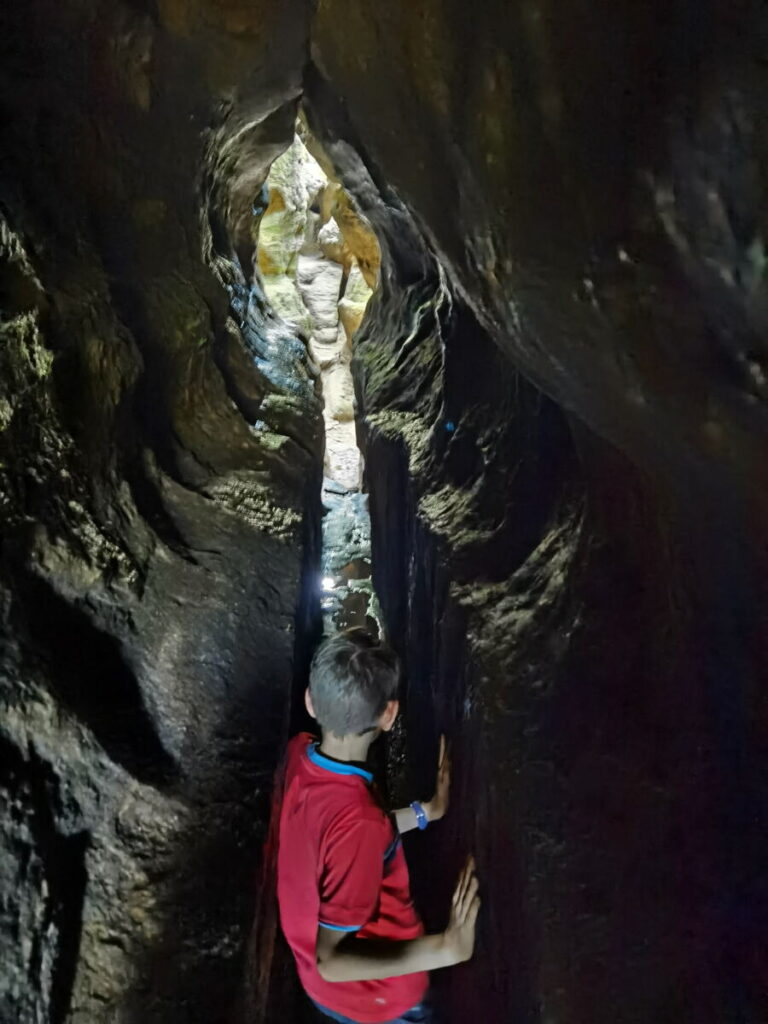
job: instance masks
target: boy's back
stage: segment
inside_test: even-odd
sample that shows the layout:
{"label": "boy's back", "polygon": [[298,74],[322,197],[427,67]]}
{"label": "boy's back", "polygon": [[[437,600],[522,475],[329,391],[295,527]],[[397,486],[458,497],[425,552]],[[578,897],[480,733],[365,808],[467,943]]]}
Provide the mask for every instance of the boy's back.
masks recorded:
{"label": "boy's back", "polygon": [[317,971],[316,946],[318,926],[355,934],[362,939],[409,940],[424,933],[411,899],[408,872],[399,835],[377,799],[371,774],[361,765],[324,756],[308,733],[301,733],[289,743],[281,813],[278,862],[278,895],[282,928],[294,954],[301,982],[311,999],[337,1013],[368,1024],[392,1020],[421,1001],[427,989],[428,976],[424,971],[373,981],[325,982]]}

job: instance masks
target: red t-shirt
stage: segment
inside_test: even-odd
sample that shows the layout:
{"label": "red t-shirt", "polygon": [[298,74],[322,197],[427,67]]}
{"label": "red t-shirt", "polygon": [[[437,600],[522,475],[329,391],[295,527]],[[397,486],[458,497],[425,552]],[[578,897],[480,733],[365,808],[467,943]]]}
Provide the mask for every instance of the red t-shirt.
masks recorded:
{"label": "red t-shirt", "polygon": [[379,980],[354,982],[325,982],[316,968],[316,940],[318,925],[356,934],[358,938],[412,939],[424,933],[411,898],[408,871],[399,834],[376,799],[371,773],[359,766],[323,756],[310,734],[302,733],[291,739],[288,749],[280,820],[277,881],[281,926],[294,955],[300,979],[309,997],[327,1008],[365,1024],[379,1024],[397,1017],[424,999],[429,976],[424,972]]}

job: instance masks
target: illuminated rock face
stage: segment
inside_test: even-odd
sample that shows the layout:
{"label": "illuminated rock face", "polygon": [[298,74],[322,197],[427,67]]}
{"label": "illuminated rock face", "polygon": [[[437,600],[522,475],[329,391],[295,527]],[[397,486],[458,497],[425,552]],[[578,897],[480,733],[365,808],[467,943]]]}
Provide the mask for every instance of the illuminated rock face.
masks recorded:
{"label": "illuminated rock face", "polygon": [[325,444],[325,476],[349,489],[359,489],[361,469],[354,424],[354,395],[350,367],[353,335],[361,323],[368,300],[377,281],[381,255],[374,234],[355,210],[348,196],[339,183],[329,178],[306,146],[310,146],[333,173],[317,144],[302,125],[290,148],[273,163],[266,185],[269,203],[258,225],[258,268],[267,299],[277,313],[307,335],[310,353],[320,372],[324,402]]}
{"label": "illuminated rock face", "polygon": [[[403,738],[414,764],[412,792],[427,793],[438,730],[453,737],[456,774],[452,815],[409,848],[420,907],[437,928],[459,858],[473,847],[485,896],[476,960],[436,981],[449,1024],[472,1020],[610,1024],[764,1022],[766,984],[766,549],[763,12],[732,3],[452,3],[352,0],[31,1],[0,12],[3,163],[0,169],[0,497],[3,518],[0,755],[0,1018],[27,1024],[222,1022],[240,998],[271,771],[283,743],[318,620],[305,581],[317,578],[323,441],[319,370],[339,424],[350,430],[350,394],[329,371],[349,354],[366,290],[382,279],[357,336],[354,375],[373,521],[374,572],[385,626],[408,668]],[[250,282],[263,201],[268,168],[290,146],[303,93],[326,179],[321,200],[311,256],[348,279],[334,318],[318,328],[302,295],[285,291],[300,319],[294,331]],[[274,970],[265,1020],[300,1020],[291,973]],[[375,227],[383,257],[359,231],[355,208]],[[273,254],[278,277],[301,254],[300,248]]]}

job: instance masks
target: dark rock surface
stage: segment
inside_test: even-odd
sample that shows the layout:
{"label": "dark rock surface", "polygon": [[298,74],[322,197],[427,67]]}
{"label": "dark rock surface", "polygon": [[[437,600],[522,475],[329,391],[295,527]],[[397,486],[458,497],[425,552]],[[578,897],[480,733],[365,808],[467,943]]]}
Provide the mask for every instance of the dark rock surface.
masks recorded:
{"label": "dark rock surface", "polygon": [[[761,114],[768,86],[763,60],[768,22],[763,5],[722,0],[597,3],[492,0],[488,3],[320,0],[312,31],[312,58],[340,97],[375,180],[386,182],[416,214],[454,282],[498,345],[551,396],[641,462],[713,472],[715,464],[746,472],[765,494],[766,366],[763,233],[766,126]],[[659,434],[675,442],[660,452]]]}
{"label": "dark rock surface", "polygon": [[[412,784],[426,795],[439,729],[452,735],[456,778],[452,816],[412,846],[420,905],[435,927],[460,857],[473,846],[486,895],[476,960],[437,982],[450,1024],[471,1020],[614,1024],[756,1024],[768,1018],[766,839],[768,605],[766,536],[765,9],[722,0],[627,3],[316,0],[31,0],[0,11],[0,506],[2,514],[0,693],[0,1020],[54,1024],[227,1021],[239,994],[271,771],[284,737],[315,621],[306,578],[317,579],[322,445],[320,406],[304,348],[250,285],[255,221],[268,165],[290,142],[302,89],[314,132],[383,244],[382,286],[357,341],[356,377],[372,517],[374,575],[386,627],[408,670],[404,742],[414,765]],[[284,949],[276,959],[267,1020],[293,1019],[298,1011]]]}
{"label": "dark rock surface", "polygon": [[[383,242],[382,283],[356,341],[355,369],[372,518],[374,579],[387,630],[407,662],[405,755],[395,749],[390,763],[416,766],[402,791],[429,794],[439,731],[453,736],[457,786],[451,819],[411,846],[421,906],[431,927],[442,927],[452,877],[467,849],[476,851],[485,899],[478,952],[472,964],[436,982],[447,1020],[610,1022],[762,1020],[765,1016],[766,836],[764,663],[766,609],[764,545],[759,535],[763,467],[754,448],[762,428],[760,404],[751,403],[750,419],[723,425],[729,454],[719,459],[682,428],[673,430],[657,404],[689,385],[684,362],[664,367],[666,393],[652,392],[641,413],[624,411],[625,393],[606,382],[597,358],[589,374],[544,334],[535,376],[608,436],[604,439],[522,377],[515,365],[532,366],[517,344],[534,344],[535,334],[488,333],[474,312],[491,322],[497,311],[463,276],[466,266],[430,255],[430,240],[469,228],[490,195],[460,188],[437,210],[440,174],[408,134],[416,124],[433,143],[443,124],[435,114],[428,134],[417,98],[413,121],[403,113],[396,153],[382,141],[391,115],[379,92],[349,95],[346,74],[329,58],[338,80],[310,79],[310,120]],[[362,38],[377,25],[377,57],[358,48],[356,60],[388,76],[378,57],[404,41],[395,13],[369,10]],[[629,359],[634,322],[623,335],[616,324],[604,358],[616,367]],[[572,309],[544,277],[537,302],[566,323]],[[626,314],[643,315],[654,295],[637,285]],[[656,308],[658,317],[680,316],[673,341],[682,345],[687,308]],[[572,389],[566,396],[545,368],[555,356]],[[517,226],[500,210],[493,237]],[[708,385],[714,397],[725,382],[715,373]],[[595,409],[579,405],[587,393],[595,393]],[[338,23],[360,25],[348,9]],[[599,411],[610,404],[617,429]],[[584,340],[574,319],[574,349]]]}
{"label": "dark rock surface", "polygon": [[272,158],[291,140],[306,44],[304,4],[30,2],[4,6],[0,16],[3,167],[0,171],[0,500],[3,515],[0,752],[0,1019],[5,1023],[224,1021],[238,995],[272,768],[286,734],[294,672],[303,660],[314,613],[302,590],[304,568],[317,568],[322,464],[321,408],[304,349],[248,287],[251,202]]}

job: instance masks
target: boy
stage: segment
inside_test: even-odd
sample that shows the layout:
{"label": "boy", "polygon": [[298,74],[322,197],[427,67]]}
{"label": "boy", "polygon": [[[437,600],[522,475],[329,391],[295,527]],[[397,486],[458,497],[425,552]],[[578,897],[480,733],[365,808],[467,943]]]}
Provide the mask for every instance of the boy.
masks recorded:
{"label": "boy", "polygon": [[280,817],[277,885],[281,923],[307,994],[326,1016],[343,1024],[376,1024],[430,1021],[430,1012],[424,1001],[428,984],[427,971],[471,958],[480,896],[471,857],[460,877],[453,896],[449,925],[443,933],[426,936],[411,899],[408,873],[399,834],[443,816],[448,803],[449,765],[442,740],[436,796],[423,806],[417,802],[390,817],[381,805],[365,762],[370,746],[380,733],[391,730],[398,713],[399,666],[395,654],[359,628],[334,635],[319,648],[312,663],[305,699],[308,713],[319,722],[322,738],[319,744],[307,733],[297,735],[289,744]]}

